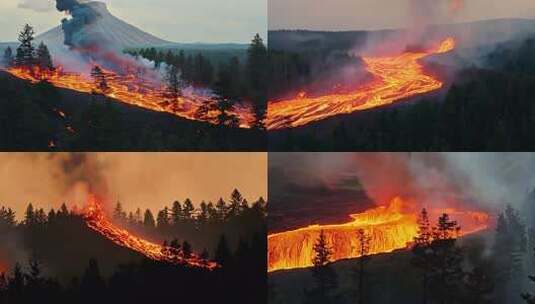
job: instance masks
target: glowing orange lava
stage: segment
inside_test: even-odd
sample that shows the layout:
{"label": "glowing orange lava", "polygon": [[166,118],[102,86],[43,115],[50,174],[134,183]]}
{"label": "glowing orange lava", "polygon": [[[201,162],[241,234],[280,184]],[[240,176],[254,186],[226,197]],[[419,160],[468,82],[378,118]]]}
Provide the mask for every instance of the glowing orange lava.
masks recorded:
{"label": "glowing orange lava", "polygon": [[[268,235],[268,272],[280,270],[308,267],[312,266],[313,246],[317,240],[321,231],[323,231],[327,241],[333,252],[332,261],[360,257],[360,248],[356,232],[362,228],[371,238],[369,254],[387,253],[399,249],[405,248],[412,242],[418,231],[417,217],[418,213],[413,206],[399,198],[395,198],[386,206],[377,207],[358,214],[350,215],[353,220],[345,224],[325,225],[314,225],[290,231]],[[428,210],[430,219],[434,221],[443,213],[448,213],[452,219],[457,221],[461,226],[463,235],[487,229],[489,224],[489,215],[483,212],[471,211],[460,211],[452,208],[444,209]]]}
{"label": "glowing orange lava", "polygon": [[278,101],[269,101],[268,106],[268,112],[265,124],[268,129],[272,130],[296,127],[337,115],[345,114],[391,104],[402,99],[434,91],[443,87],[443,82],[425,72],[419,60],[431,55],[449,52],[455,48],[455,40],[451,37],[446,39],[434,49],[426,52],[406,52],[397,56],[379,57],[362,57],[366,66],[366,70],[375,76],[374,80],[349,93],[336,93],[315,97],[308,97],[306,92],[300,92],[296,98]]}
{"label": "glowing orange lava", "polygon": [[102,209],[101,203],[93,196],[90,196],[89,201],[84,213],[84,219],[89,227],[120,246],[128,248],[140,253],[153,260],[165,262],[177,265],[184,265],[212,270],[218,267],[217,263],[203,259],[193,253],[189,257],[185,257],[182,251],[171,247],[167,247],[159,245],[136,236],[129,232],[116,226],[107,219]]}
{"label": "glowing orange lava", "polygon": [[[214,110],[210,111],[203,116],[199,116],[198,110],[202,105],[213,101],[213,97],[193,94],[184,95],[172,100],[165,96],[165,88],[156,86],[148,81],[138,78],[135,74],[119,75],[110,71],[104,71],[107,76],[107,83],[110,88],[110,92],[105,95],[109,97],[131,105],[137,106],[154,111],[170,113],[177,116],[188,119],[208,122],[216,124],[219,112]],[[13,68],[7,69],[7,72],[19,78],[35,83],[45,79],[55,87],[68,89],[89,94],[95,90],[95,83],[91,78],[79,74],[66,72],[60,67],[53,71],[42,72],[36,67],[30,68]],[[250,106],[243,104],[237,104],[230,112],[238,117],[240,128],[249,128],[254,124],[255,116]]]}

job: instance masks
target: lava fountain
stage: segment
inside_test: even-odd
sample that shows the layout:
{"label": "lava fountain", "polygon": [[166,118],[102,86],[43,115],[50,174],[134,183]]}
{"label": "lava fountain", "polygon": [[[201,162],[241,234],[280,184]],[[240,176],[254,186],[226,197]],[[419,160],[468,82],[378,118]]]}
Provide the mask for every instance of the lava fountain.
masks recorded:
{"label": "lava fountain", "polygon": [[[356,258],[360,256],[360,247],[356,232],[361,229],[371,237],[369,254],[386,253],[409,246],[418,232],[418,210],[411,204],[398,197],[394,199],[386,206],[381,206],[356,214],[349,215],[353,220],[349,223],[330,225],[314,225],[290,231],[268,235],[268,272],[280,270],[308,267],[313,266],[312,261],[314,253],[313,247],[318,238],[321,231],[323,231],[328,245],[332,250],[332,261],[351,258]],[[452,208],[428,210],[430,219],[434,220],[444,213],[448,214],[461,225],[462,230],[461,234],[464,235],[487,229],[489,225],[489,215],[483,212],[475,211],[462,211]]]}
{"label": "lava fountain", "polygon": [[[165,97],[165,87],[151,81],[138,76],[133,72],[122,75],[111,71],[105,70],[106,78],[110,91],[104,95],[124,103],[155,111],[169,113],[187,119],[208,122],[216,125],[219,112],[215,110],[211,110],[199,117],[198,110],[202,105],[213,102],[216,97],[212,96],[192,93],[182,95],[171,101],[169,97]],[[54,86],[59,88],[68,89],[84,93],[92,93],[95,88],[95,82],[88,76],[76,73],[65,72],[61,66],[54,71],[42,71],[37,67],[9,68],[6,71],[16,77],[25,80],[35,83],[45,80]],[[237,117],[241,128],[249,128],[255,123],[255,116],[250,105],[244,103],[234,105],[229,112]]]}
{"label": "lava fountain", "polygon": [[362,57],[367,71],[376,77],[373,80],[351,92],[337,92],[323,96],[307,97],[306,93],[300,93],[297,97],[286,100],[268,102],[268,112],[266,120],[266,127],[271,130],[298,127],[336,115],[345,114],[387,105],[406,98],[434,91],[443,87],[443,82],[426,72],[419,60],[431,55],[445,53],[454,49],[456,43],[453,37],[449,37],[432,49],[424,52],[405,52],[397,56],[377,57]]}
{"label": "lava fountain", "polygon": [[183,265],[211,270],[215,269],[219,267],[217,263],[203,259],[193,253],[189,257],[185,257],[182,251],[171,247],[163,246],[157,244],[138,237],[127,231],[116,226],[108,220],[102,208],[102,204],[92,195],[91,195],[87,206],[84,211],[84,218],[88,227],[120,246],[125,247],[140,253],[148,258],[153,260],[165,262],[176,265]]}

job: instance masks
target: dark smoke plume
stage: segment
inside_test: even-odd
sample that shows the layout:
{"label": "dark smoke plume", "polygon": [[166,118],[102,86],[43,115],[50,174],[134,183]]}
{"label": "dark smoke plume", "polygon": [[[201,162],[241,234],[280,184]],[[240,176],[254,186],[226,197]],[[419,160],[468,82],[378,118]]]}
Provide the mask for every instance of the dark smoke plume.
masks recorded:
{"label": "dark smoke plume", "polygon": [[71,18],[66,18],[62,20],[62,29],[64,33],[64,44],[73,48],[85,48],[90,47],[93,42],[97,40],[86,32],[87,27],[97,21],[101,16],[99,12],[89,3],[80,2],[76,0],[56,0],[56,8],[62,12],[68,12],[71,16]]}

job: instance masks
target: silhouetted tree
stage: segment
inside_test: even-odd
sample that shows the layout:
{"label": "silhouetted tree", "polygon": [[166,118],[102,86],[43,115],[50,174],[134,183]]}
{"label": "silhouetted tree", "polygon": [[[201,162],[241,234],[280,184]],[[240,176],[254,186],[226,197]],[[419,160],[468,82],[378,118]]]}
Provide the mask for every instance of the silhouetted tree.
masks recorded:
{"label": "silhouetted tree", "polygon": [[15,60],[15,65],[19,67],[32,67],[35,63],[35,49],[33,43],[35,33],[32,27],[28,24],[26,24],[23,29],[20,33],[18,39],[20,43],[19,47],[17,48],[17,52]]}
{"label": "silhouetted tree", "polygon": [[422,304],[428,304],[428,287],[432,263],[433,261],[433,253],[430,247],[432,240],[432,232],[427,211],[424,207],[419,215],[418,222],[419,227],[418,234],[414,239],[414,244],[412,248],[413,256],[411,260],[411,263],[422,271]]}
{"label": "silhouetted tree", "polygon": [[52,59],[49,51],[47,46],[42,42],[38,45],[37,52],[37,59],[36,57],[37,65],[39,66],[41,70],[45,72],[54,70],[54,67]]}
{"label": "silhouetted tree", "polygon": [[365,285],[366,273],[365,268],[366,264],[370,261],[371,257],[369,256],[371,241],[371,237],[362,229],[357,230],[357,242],[359,246],[359,254],[358,267],[353,270],[353,276],[354,280],[358,285],[356,294],[357,296],[357,304],[365,304]]}
{"label": "silhouetted tree", "polygon": [[111,88],[109,87],[106,73],[104,72],[100,66],[96,65],[95,65],[91,71],[91,77],[93,78],[94,84],[94,92],[100,94],[107,94],[111,92]]}
{"label": "silhouetted tree", "polygon": [[456,241],[460,234],[460,228],[456,221],[451,221],[448,214],[444,214],[439,217],[437,224],[432,228],[432,237],[431,248],[433,257],[431,265],[429,285],[435,299],[442,304],[454,302],[454,299],[459,296],[460,283],[464,275],[462,267],[463,256],[460,248],[456,246]]}
{"label": "silhouetted tree", "polygon": [[259,34],[256,34],[251,42],[248,51],[247,67],[246,68],[252,98],[255,104],[255,109],[258,126],[262,126],[262,120],[264,119],[267,103],[268,64],[268,60],[267,49],[263,42],[263,41]]}
{"label": "silhouetted tree", "polygon": [[143,223],[146,228],[151,229],[155,228],[156,225],[154,217],[152,213],[148,208],[145,212],[144,216],[144,220]]}
{"label": "silhouetted tree", "polygon": [[333,296],[331,293],[336,289],[338,284],[336,272],[332,268],[330,262],[332,254],[332,249],[328,246],[323,229],[313,247],[314,255],[312,261],[313,265],[312,272],[315,282],[315,287],[311,290],[305,290],[306,298],[305,303],[333,303]]}
{"label": "silhouetted tree", "polygon": [[238,215],[240,212],[240,207],[243,201],[243,198],[240,192],[236,189],[234,189],[231,195],[231,197],[229,203],[227,216],[232,217]]}

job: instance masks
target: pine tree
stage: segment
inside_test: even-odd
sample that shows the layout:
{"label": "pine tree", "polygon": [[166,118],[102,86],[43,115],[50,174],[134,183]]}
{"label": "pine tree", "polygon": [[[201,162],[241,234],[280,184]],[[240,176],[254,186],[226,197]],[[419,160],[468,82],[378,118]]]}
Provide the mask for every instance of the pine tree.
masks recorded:
{"label": "pine tree", "polygon": [[217,218],[219,221],[223,221],[227,216],[227,207],[225,201],[221,198],[220,198],[217,203],[216,206],[217,214]]}
{"label": "pine tree", "polygon": [[185,200],[184,205],[182,211],[184,218],[184,219],[189,221],[193,219],[193,213],[195,209],[193,205],[191,200],[189,198]]}
{"label": "pine tree", "polygon": [[266,46],[264,44],[262,39],[259,34],[256,34],[251,43],[248,50],[247,67],[246,67],[249,84],[250,94],[254,102],[257,121],[257,126],[262,128],[262,122],[264,118],[267,105],[267,94],[266,85],[268,82],[268,55]]}
{"label": "pine tree", "polygon": [[165,232],[169,227],[169,216],[168,214],[169,212],[167,207],[163,208],[165,209],[159,211],[157,217],[156,223],[159,230]]}
{"label": "pine tree", "polygon": [[429,285],[435,299],[442,304],[454,302],[454,299],[459,296],[460,283],[464,275],[462,267],[463,255],[461,249],[456,246],[456,240],[460,233],[460,227],[457,222],[450,219],[448,214],[444,214],[440,216],[436,225],[432,230],[432,234],[433,240],[430,247],[433,255],[430,272],[430,278]]}
{"label": "pine tree", "polygon": [[116,205],[113,212],[113,218],[118,221],[122,223],[125,223],[126,221],[126,213],[123,209],[122,204],[118,201],[116,204]]}
{"label": "pine tree", "polygon": [[179,224],[182,220],[183,218],[182,207],[180,203],[181,202],[175,201],[173,204],[171,211],[172,217],[172,224],[175,225]]}
{"label": "pine tree", "polygon": [[13,66],[14,62],[13,52],[12,48],[8,46],[4,52],[3,56],[2,63],[6,68],[9,68]]}
{"label": "pine tree", "polygon": [[365,290],[364,286],[366,273],[365,268],[366,264],[370,261],[369,251],[370,253],[371,237],[362,229],[357,230],[357,241],[359,253],[358,267],[353,270],[353,276],[354,280],[358,282],[357,297],[357,304],[364,304],[365,296]]}
{"label": "pine tree", "polygon": [[166,97],[174,107],[178,107],[178,99],[182,94],[182,88],[180,76],[180,72],[177,66],[173,64],[169,64],[166,68],[165,79],[167,87],[166,88]]}
{"label": "pine tree", "polygon": [[144,219],[143,223],[146,228],[150,229],[154,229],[155,227],[155,221],[154,217],[152,213],[148,208],[145,212],[144,217]]}
{"label": "pine tree", "polygon": [[46,45],[42,42],[38,45],[37,52],[37,64],[40,68],[40,69],[46,73],[48,71],[53,71],[54,67],[50,53]]}
{"label": "pine tree", "polygon": [[305,291],[306,299],[305,303],[333,303],[333,298],[331,294],[338,286],[336,273],[330,264],[332,253],[332,249],[328,246],[324,231],[322,230],[316,242],[313,246],[314,255],[312,261],[313,265],[312,272],[315,282],[315,288],[311,290]]}
{"label": "pine tree", "polygon": [[100,68],[101,67],[97,65],[95,66],[94,66],[91,72],[91,77],[93,78],[94,84],[94,92],[98,94],[103,94],[105,95],[111,92],[111,88],[108,85],[107,76],[104,71]]}
{"label": "pine tree", "polygon": [[33,43],[35,33],[32,27],[27,23],[24,28],[20,33],[18,39],[20,43],[19,47],[17,48],[17,52],[15,62],[16,67],[32,67],[35,63],[35,49]]}
{"label": "pine tree", "polygon": [[413,256],[410,263],[422,271],[422,304],[428,304],[428,287],[431,267],[433,258],[432,251],[430,247],[432,239],[431,228],[427,211],[424,207],[422,210],[418,219],[418,223],[419,227],[418,234],[414,239],[414,244],[412,248]]}
{"label": "pine tree", "polygon": [[230,217],[237,216],[240,212],[240,207],[243,201],[243,198],[240,192],[236,189],[235,188],[231,194],[230,202],[229,203],[228,212],[227,216]]}
{"label": "pine tree", "polygon": [[25,214],[25,217],[24,222],[27,226],[31,226],[36,223],[35,218],[35,214],[33,204],[30,203],[27,207]]}

